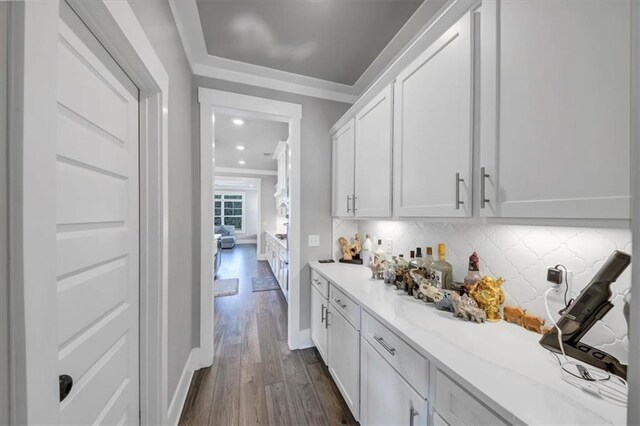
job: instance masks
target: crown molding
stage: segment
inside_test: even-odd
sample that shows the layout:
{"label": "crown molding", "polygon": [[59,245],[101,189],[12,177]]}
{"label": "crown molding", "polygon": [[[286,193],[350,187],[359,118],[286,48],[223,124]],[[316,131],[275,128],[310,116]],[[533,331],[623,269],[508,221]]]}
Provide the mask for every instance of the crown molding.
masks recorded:
{"label": "crown molding", "polygon": [[277,171],[272,170],[260,169],[247,169],[243,168],[223,167],[215,167],[214,170],[215,174],[233,174],[252,175],[273,176],[277,176]]}

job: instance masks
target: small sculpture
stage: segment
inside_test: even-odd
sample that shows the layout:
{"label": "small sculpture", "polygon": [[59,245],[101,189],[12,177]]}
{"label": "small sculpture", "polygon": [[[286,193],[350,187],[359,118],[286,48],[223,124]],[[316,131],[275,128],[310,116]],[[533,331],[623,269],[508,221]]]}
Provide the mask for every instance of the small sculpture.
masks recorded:
{"label": "small sculpture", "polygon": [[422,283],[419,287],[419,291],[424,297],[425,301],[429,302],[436,303],[442,300],[443,296],[439,289],[432,285],[427,283]]}
{"label": "small sculpture", "polygon": [[487,321],[495,322],[501,320],[500,311],[500,306],[504,303],[505,299],[504,291],[501,287],[504,282],[502,278],[496,280],[488,276],[485,276],[479,281],[472,285],[470,289],[469,294],[486,313]]}
{"label": "small sculpture", "polygon": [[519,325],[519,326],[523,326],[523,318],[527,311],[522,308],[514,306],[505,306],[503,309],[504,320],[511,323]]}
{"label": "small sculpture", "polygon": [[372,279],[383,279],[383,273],[387,270],[387,266],[388,262],[383,258],[381,256],[375,255],[369,267],[372,272]]}
{"label": "small sculpture", "polygon": [[452,291],[450,290],[442,290],[442,298],[437,302],[435,304],[436,309],[443,311],[454,312],[454,310],[452,302]]}
{"label": "small sculpture", "polygon": [[466,294],[461,297],[457,292],[453,292],[451,297],[453,308],[454,317],[459,317],[467,321],[474,321],[480,323],[484,322],[486,319],[485,311],[479,308],[474,300],[466,295]]}
{"label": "small sculpture", "polygon": [[360,234],[356,232],[354,243],[350,243],[348,239],[344,237],[341,237],[337,240],[341,247],[343,255],[343,260],[349,261],[355,259],[353,258],[359,259],[359,255],[362,248],[360,240]]}
{"label": "small sculpture", "polygon": [[522,318],[522,326],[526,329],[535,332],[539,334],[544,334],[544,328],[545,320],[538,316],[526,314]]}

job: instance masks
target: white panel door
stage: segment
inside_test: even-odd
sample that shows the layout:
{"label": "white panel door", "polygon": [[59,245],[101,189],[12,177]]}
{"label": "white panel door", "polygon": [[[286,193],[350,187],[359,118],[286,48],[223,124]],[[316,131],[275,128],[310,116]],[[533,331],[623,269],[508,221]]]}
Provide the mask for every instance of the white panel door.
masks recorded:
{"label": "white panel door", "polygon": [[356,137],[355,150],[355,199],[354,206],[356,216],[365,217],[391,217],[391,190],[392,140],[392,89],[389,85],[357,114],[355,120]]}
{"label": "white panel door", "polygon": [[485,216],[563,218],[630,218],[630,1],[553,1],[522,0],[482,2],[482,92],[481,165],[489,176],[483,180],[487,201],[480,211]]}
{"label": "white panel door", "polygon": [[355,170],[355,120],[351,119],[333,135],[332,140],[333,161],[332,168],[332,215],[335,217],[352,217],[354,214],[353,206]]}
{"label": "white panel door", "polygon": [[473,75],[472,56],[471,17],[469,12],[432,45],[397,77],[394,90],[394,214],[400,217],[416,217],[433,216],[448,217],[471,216],[472,186],[471,172],[472,168],[472,83]]}
{"label": "white panel door", "polygon": [[325,320],[328,303],[327,299],[312,285],[311,288],[311,310],[310,315],[311,337],[315,345],[326,365],[328,359],[327,354],[327,328]]}
{"label": "white panel door", "polygon": [[359,420],[360,404],[360,389],[359,385],[360,381],[359,367],[360,355],[360,338],[359,333],[335,308],[329,307],[326,319],[328,322],[328,352],[328,365],[330,373],[343,396],[355,419]]}
{"label": "white panel door", "polygon": [[428,413],[428,404],[391,366],[363,337],[361,345],[361,413],[360,422],[362,426],[427,425]]}
{"label": "white panel door", "polygon": [[60,424],[137,424],[139,420],[139,281],[138,108],[138,90],[69,7],[61,1],[58,49],[58,91],[56,200],[57,244],[57,301],[57,322],[59,353],[59,374],[71,376],[74,383],[70,393],[60,404]]}

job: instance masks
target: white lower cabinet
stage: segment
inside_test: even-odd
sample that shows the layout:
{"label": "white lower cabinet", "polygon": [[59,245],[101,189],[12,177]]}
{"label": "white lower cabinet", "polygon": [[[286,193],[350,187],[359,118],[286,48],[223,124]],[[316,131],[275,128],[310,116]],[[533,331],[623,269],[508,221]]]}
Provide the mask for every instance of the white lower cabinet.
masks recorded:
{"label": "white lower cabinet", "polygon": [[362,337],[361,344],[361,385],[360,389],[361,401],[361,411],[360,422],[362,426],[375,425],[427,425],[428,413],[428,403],[426,399],[422,398],[366,340]]}
{"label": "white lower cabinet", "polygon": [[358,330],[352,326],[346,318],[345,318],[332,303],[329,307],[326,319],[328,322],[328,353],[329,351],[328,362],[329,370],[331,375],[342,394],[355,419],[359,421],[360,407],[360,334]]}
{"label": "white lower cabinet", "polygon": [[328,336],[326,322],[326,314],[328,305],[327,298],[314,286],[311,287],[311,309],[310,313],[311,317],[311,337],[325,364],[327,364],[327,350]]}

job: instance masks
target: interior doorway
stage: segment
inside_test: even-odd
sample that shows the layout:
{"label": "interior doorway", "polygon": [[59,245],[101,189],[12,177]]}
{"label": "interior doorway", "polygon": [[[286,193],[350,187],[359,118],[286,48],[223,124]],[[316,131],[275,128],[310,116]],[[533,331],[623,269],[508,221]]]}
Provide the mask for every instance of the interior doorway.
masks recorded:
{"label": "interior doorway", "polygon": [[[198,94],[200,106],[200,175],[201,275],[201,329],[200,338],[203,357],[202,367],[211,365],[213,358],[213,275],[214,227],[211,219],[214,215],[214,203],[215,171],[220,174],[227,172],[229,167],[219,166],[214,155],[216,147],[215,125],[219,115],[227,115],[240,120],[264,120],[287,124],[288,194],[288,230],[289,304],[287,309],[288,325],[288,346],[293,349],[301,347],[307,340],[300,328],[300,295],[299,291],[300,273],[300,246],[301,242],[300,227],[300,122],[302,114],[301,105],[210,89],[201,87]],[[244,168],[245,174],[256,173],[256,169]]]}

